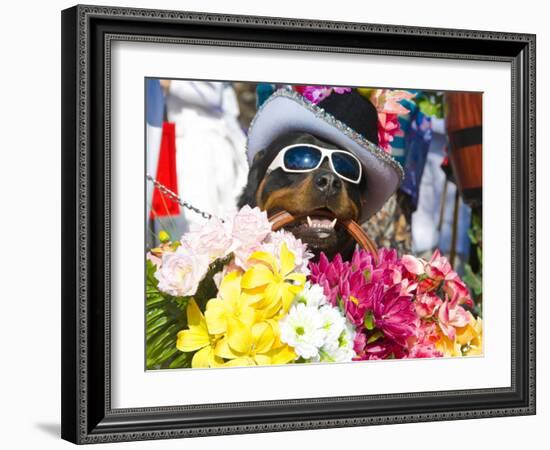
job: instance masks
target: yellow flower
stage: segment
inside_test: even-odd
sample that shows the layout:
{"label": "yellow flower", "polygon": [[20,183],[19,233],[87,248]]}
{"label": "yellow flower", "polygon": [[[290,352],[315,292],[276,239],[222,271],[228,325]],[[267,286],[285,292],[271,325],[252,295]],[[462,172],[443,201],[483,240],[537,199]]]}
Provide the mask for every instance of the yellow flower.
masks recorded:
{"label": "yellow flower", "polygon": [[273,329],[273,323],[266,321],[254,324],[252,327],[248,327],[238,320],[230,319],[228,322],[228,332],[225,338],[218,342],[215,351],[216,356],[229,360],[225,365],[228,366],[245,366],[256,365],[285,364],[295,359],[296,355],[291,347],[281,344],[278,338],[278,331]]}
{"label": "yellow flower", "polygon": [[446,357],[452,357],[463,356],[461,351],[460,346],[456,341],[457,340],[452,340],[444,334],[439,329],[438,334],[439,338],[436,343],[436,349],[442,353]]}
{"label": "yellow flower", "polygon": [[255,322],[256,316],[256,311],[249,304],[249,298],[241,293],[241,275],[237,270],[226,275],[221,282],[217,298],[209,300],[206,306],[205,318],[210,334],[222,334],[227,332],[228,321],[230,318],[239,320],[244,324],[250,327]]}
{"label": "yellow flower", "polygon": [[256,261],[244,274],[241,283],[244,292],[250,297],[250,301],[256,309],[262,310],[264,319],[271,318],[281,313],[287,312],[296,294],[303,289],[306,278],[304,274],[293,272],[295,265],[295,256],[288,248],[283,242],[280,252],[280,263],[278,263],[272,254],[264,251],[258,251],[249,256],[249,261]]}
{"label": "yellow flower", "polygon": [[188,324],[189,328],[178,333],[177,349],[187,352],[196,352],[192,361],[192,367],[244,366],[251,365],[284,364],[294,361],[297,357],[293,349],[281,341],[278,323],[278,317],[287,311],[295,297],[304,287],[306,275],[293,272],[295,265],[295,256],[283,242],[280,251],[280,262],[269,252],[258,251],[252,254],[249,259],[252,265],[243,275],[238,271],[229,272],[221,281],[217,297],[211,299],[207,302],[204,315],[199,309],[195,301],[191,300],[187,308]]}
{"label": "yellow flower", "polygon": [[483,326],[481,317],[476,319],[469,311],[470,321],[465,327],[456,328],[456,336],[455,340],[451,340],[439,330],[439,339],[436,343],[436,348],[443,353],[445,357],[468,356],[476,356],[482,354],[482,328]]}
{"label": "yellow flower", "polygon": [[178,332],[176,346],[181,352],[191,352],[196,351],[192,359],[192,368],[202,368],[219,366],[223,364],[223,360],[216,356],[214,351],[217,343],[217,338],[209,333],[205,318],[194,299],[191,299],[187,306],[187,311],[188,329],[184,330]]}
{"label": "yellow flower", "polygon": [[457,328],[456,339],[461,348],[463,356],[477,356],[482,354],[482,335],[483,323],[481,318],[474,318],[472,314],[468,313],[470,316],[470,321],[465,327]]}

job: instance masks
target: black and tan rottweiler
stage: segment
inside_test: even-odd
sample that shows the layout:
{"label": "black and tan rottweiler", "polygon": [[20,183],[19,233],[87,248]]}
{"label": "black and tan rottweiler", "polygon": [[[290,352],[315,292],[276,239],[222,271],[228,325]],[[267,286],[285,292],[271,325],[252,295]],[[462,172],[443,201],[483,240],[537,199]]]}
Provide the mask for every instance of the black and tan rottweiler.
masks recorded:
{"label": "black and tan rottweiler", "polygon": [[339,221],[349,219],[357,221],[361,216],[361,197],[366,195],[366,175],[361,173],[359,182],[351,183],[334,172],[328,158],[324,158],[319,167],[311,171],[299,173],[291,173],[280,167],[268,172],[268,169],[281,150],[294,144],[310,144],[328,149],[338,149],[335,145],[304,132],[292,132],[280,136],[267,147],[256,154],[249,172],[247,184],[239,200],[239,207],[245,205],[256,206],[268,212],[268,216],[284,210],[302,219],[285,228],[306,243],[317,257],[321,251],[331,257],[339,251],[345,258],[352,252],[355,243],[343,228],[338,225]]}

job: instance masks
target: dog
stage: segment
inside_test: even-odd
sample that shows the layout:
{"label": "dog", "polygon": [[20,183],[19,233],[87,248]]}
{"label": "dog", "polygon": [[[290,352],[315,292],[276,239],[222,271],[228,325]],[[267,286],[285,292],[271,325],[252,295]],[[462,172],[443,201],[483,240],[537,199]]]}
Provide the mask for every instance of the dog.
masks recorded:
{"label": "dog", "polygon": [[307,245],[317,259],[322,251],[330,259],[338,252],[345,258],[350,256],[355,246],[355,242],[340,224],[349,219],[358,221],[361,216],[361,208],[366,196],[366,179],[364,173],[358,184],[345,180],[332,171],[327,157],[317,169],[304,173],[290,173],[279,167],[269,173],[268,168],[280,151],[288,145],[297,144],[312,144],[323,148],[334,149],[338,148],[333,144],[308,133],[302,132],[290,132],[279,136],[267,147],[256,154],[249,171],[247,183],[238,201],[238,206],[250,205],[266,211],[269,217],[280,211],[287,211],[300,219],[285,228]]}

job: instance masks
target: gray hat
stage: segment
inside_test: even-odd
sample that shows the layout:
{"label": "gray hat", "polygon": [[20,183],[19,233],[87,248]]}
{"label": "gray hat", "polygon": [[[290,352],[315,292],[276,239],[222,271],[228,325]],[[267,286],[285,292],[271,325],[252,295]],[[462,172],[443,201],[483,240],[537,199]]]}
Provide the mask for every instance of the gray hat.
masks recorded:
{"label": "gray hat", "polygon": [[364,222],[381,208],[389,197],[397,190],[403,178],[403,170],[399,163],[377,145],[377,115],[373,105],[354,90],[348,94],[333,94],[317,105],[311,102],[295,91],[285,88],[274,92],[260,107],[251,123],[248,134],[247,149],[248,160],[251,165],[256,153],[265,148],[280,135],[295,131],[303,131],[330,142],[353,153],[362,162],[367,181],[366,190],[368,194],[363,196],[362,214],[359,222]]}

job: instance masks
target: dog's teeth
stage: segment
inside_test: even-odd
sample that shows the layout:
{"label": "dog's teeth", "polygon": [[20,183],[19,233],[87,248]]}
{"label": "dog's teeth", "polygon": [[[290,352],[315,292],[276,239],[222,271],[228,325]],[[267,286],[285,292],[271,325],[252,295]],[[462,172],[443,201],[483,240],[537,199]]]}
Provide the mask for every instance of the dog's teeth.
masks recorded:
{"label": "dog's teeth", "polygon": [[336,218],[331,222],[330,227],[330,228],[334,228],[337,221],[337,218]]}
{"label": "dog's teeth", "polygon": [[309,226],[310,227],[314,226],[312,225],[312,221],[310,217],[308,215],[307,217],[307,222]]}

